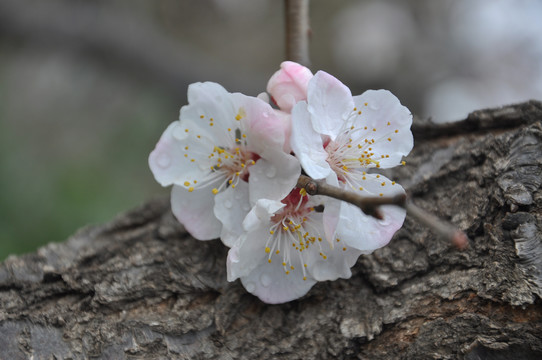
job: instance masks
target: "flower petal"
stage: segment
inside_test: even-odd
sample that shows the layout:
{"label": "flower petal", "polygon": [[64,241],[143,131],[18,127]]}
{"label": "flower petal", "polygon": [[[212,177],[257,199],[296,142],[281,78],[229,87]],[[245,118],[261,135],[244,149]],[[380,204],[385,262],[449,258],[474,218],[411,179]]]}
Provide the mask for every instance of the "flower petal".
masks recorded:
{"label": "flower petal", "polygon": [[[163,186],[167,186],[172,184],[183,185],[186,180],[190,182],[194,179],[201,178],[204,174],[208,172],[207,163],[204,165],[206,169],[202,172],[202,165],[200,161],[191,162],[192,157],[188,155],[187,148],[191,151],[204,152],[204,153],[213,151],[208,142],[196,142],[183,130],[187,129],[178,121],[171,123],[162,135],[154,150],[151,153],[149,157],[149,165],[157,181]],[[187,157],[182,156],[187,153]]]}
{"label": "flower petal", "polygon": [[249,197],[249,186],[247,182],[243,181],[239,181],[235,188],[229,187],[215,196],[214,211],[215,216],[223,225],[220,237],[223,243],[228,247],[232,247],[237,240],[244,232],[242,225],[243,220],[250,210]]}
{"label": "flower petal", "polygon": [[[365,253],[370,253],[375,250],[388,244],[394,234],[402,225],[406,215],[406,211],[400,207],[388,205],[379,207],[383,215],[383,220],[379,220],[365,214],[356,206],[344,202],[341,204],[340,219],[337,228],[336,236],[347,245],[362,251]],[[367,174],[366,179],[360,183],[363,187],[363,191],[359,191],[360,194],[370,196],[393,196],[399,194],[404,193],[404,189],[398,184],[392,185],[391,181],[382,175],[372,174]],[[343,189],[348,189],[344,185]]]}
{"label": "flower petal", "polygon": [[310,121],[310,115],[307,109],[307,103],[301,102],[294,107],[292,114],[292,131],[291,142],[292,148],[305,172],[314,179],[321,179],[325,178],[331,174],[332,170],[326,160],[328,155],[324,148],[321,135],[314,130]]}
{"label": "flower petal", "polygon": [[[180,117],[181,121],[190,119],[200,127],[206,129],[214,139],[222,139],[227,137],[227,129],[233,126],[237,122],[235,118],[239,110],[235,105],[231,94],[220,85],[212,82],[205,82],[203,83],[196,83],[189,85],[187,94],[189,105],[181,107]],[[216,145],[227,145],[225,144],[213,144]]]}
{"label": "flower petal", "polygon": [[226,264],[228,281],[233,281],[240,277],[246,276],[262,263],[266,263],[267,254],[265,252],[265,243],[269,233],[263,228],[259,228],[251,232],[244,233],[229,250]]}
{"label": "flower petal", "polygon": [[318,253],[319,249],[311,246],[308,250],[313,253],[306,257],[307,270],[316,281],[333,281],[342,278],[346,279],[351,277],[351,267],[354,266],[358,258],[363,253],[359,249],[352,248],[341,242],[336,242],[333,246],[333,248],[326,248],[319,252],[325,255],[325,259]]}
{"label": "flower petal", "polygon": [[267,90],[281,110],[290,112],[297,101],[306,100],[307,96],[307,89],[309,81],[313,76],[312,72],[307,68],[294,62],[286,61],[281,64],[281,69],[274,74],[270,79],[267,86]]}
{"label": "flower petal", "polygon": [[285,206],[285,204],[279,201],[272,200],[266,199],[259,199],[254,206],[249,212],[243,221],[243,227],[247,232],[253,231],[260,227],[265,227],[269,223],[269,219],[279,210]]}
{"label": "flower petal", "polygon": [[195,238],[199,240],[211,240],[219,237],[221,232],[222,226],[221,222],[216,218],[213,209],[215,195],[207,188],[201,189],[197,189],[191,192],[182,187],[174,185],[172,189],[171,198],[172,211],[175,216],[184,226],[189,233]]}
{"label": "flower petal", "polygon": [[311,115],[311,120],[315,131],[320,134],[329,135],[332,141],[338,136],[346,120],[354,107],[354,104],[350,90],[336,78],[325,72],[320,71],[309,81],[308,94],[308,110]]}
{"label": "flower petal", "polygon": [[277,151],[279,149],[283,149],[290,132],[290,119],[288,115],[274,109],[267,103],[257,98],[247,96],[236,92],[232,96],[235,106],[243,109],[244,114],[240,122],[242,127],[241,131],[247,134],[248,144],[249,151],[256,153],[262,157],[268,157],[268,153]]}
{"label": "flower petal", "polygon": [[[296,273],[302,270],[296,270],[287,275],[281,266],[265,261],[261,263],[247,275],[241,277],[241,281],[246,290],[259,298],[264,302],[270,304],[279,304],[294,300],[305,295],[317,281],[309,277],[304,281],[301,273]],[[297,259],[294,259],[291,264],[298,269],[302,266]]]}
{"label": "flower petal", "polygon": [[325,236],[327,241],[331,242],[335,239],[335,235],[340,217],[341,202],[337,200],[329,198],[330,199],[326,199],[323,214],[323,223]]}
{"label": "flower petal", "polygon": [[371,145],[374,158],[380,162],[380,168],[387,168],[395,166],[401,163],[402,158],[410,152],[413,146],[413,137],[410,128],[412,124],[412,116],[409,110],[404,106],[400,102],[392,93],[386,90],[369,90],[360,95],[354,97],[355,106],[363,113],[355,119],[355,127],[367,126],[368,130],[366,138],[374,139],[374,143]]}
{"label": "flower petal", "polygon": [[259,199],[282,200],[295,186],[301,173],[299,161],[295,157],[280,151],[276,151],[274,155],[267,160],[262,158],[257,161],[255,165],[251,166],[249,169],[250,176],[249,177],[250,197],[251,203],[255,203]]}

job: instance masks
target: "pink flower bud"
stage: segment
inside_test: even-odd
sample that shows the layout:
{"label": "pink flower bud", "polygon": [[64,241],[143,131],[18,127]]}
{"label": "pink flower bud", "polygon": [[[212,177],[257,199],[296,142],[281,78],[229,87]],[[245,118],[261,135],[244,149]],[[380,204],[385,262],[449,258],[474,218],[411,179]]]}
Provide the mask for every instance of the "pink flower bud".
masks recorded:
{"label": "pink flower bud", "polygon": [[267,86],[267,91],[272,97],[274,101],[282,111],[290,112],[294,105],[299,101],[307,99],[307,89],[309,81],[313,76],[313,75],[309,69],[297,63],[289,61],[286,61],[281,64],[281,69],[274,74],[270,79]]}

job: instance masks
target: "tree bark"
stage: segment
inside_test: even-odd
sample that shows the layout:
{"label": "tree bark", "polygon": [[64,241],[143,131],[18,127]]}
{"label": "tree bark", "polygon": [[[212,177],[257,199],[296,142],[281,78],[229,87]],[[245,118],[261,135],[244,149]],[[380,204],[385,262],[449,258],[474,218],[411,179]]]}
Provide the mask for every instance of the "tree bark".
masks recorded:
{"label": "tree bark", "polygon": [[358,260],[350,279],[318,283],[304,298],[281,305],[266,305],[245,291],[238,281],[228,284],[225,273],[226,247],[218,240],[202,242],[194,240],[172,217],[168,199],[155,199],[105,225],[82,229],[65,243],[50,244],[29,255],[8,258],[0,267],[0,359],[155,359],[168,358],[191,359],[321,359],[325,358],[418,359],[542,359],[542,102],[531,101],[524,104],[474,112],[463,122],[447,125],[415,124],[416,145],[405,166],[385,173],[403,185],[417,204],[462,228],[471,240],[469,249],[461,252],[407,217],[404,227],[396,234],[390,245]]}

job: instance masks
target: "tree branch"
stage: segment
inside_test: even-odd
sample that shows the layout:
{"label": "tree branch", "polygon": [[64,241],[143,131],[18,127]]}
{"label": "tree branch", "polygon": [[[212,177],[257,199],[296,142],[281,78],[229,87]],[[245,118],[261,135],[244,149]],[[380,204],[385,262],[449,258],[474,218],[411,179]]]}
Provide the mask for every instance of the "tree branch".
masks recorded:
{"label": "tree branch", "polygon": [[309,0],[285,0],[286,34],[286,59],[299,63],[308,67],[310,65],[309,50],[309,35],[310,31],[309,22]]}
{"label": "tree branch", "polygon": [[[246,292],[240,281],[228,282],[226,261],[228,249],[217,240],[199,241],[189,236],[172,214],[169,197],[152,201],[103,225],[84,228],[65,243],[52,243],[31,254],[10,257],[0,264],[0,359],[172,358],[195,359],[247,358],[267,360],[276,359],[324,358],[385,360],[390,359],[490,359],[541,359],[542,319],[542,226],[542,204],[540,176],[542,169],[542,107],[526,103],[513,108],[525,125],[469,134],[467,138],[442,136],[417,143],[409,156],[409,166],[394,167],[392,177],[404,185],[415,173],[423,173],[423,178],[405,187],[427,211],[451,218],[474,240],[466,252],[450,251],[445,241],[431,241],[433,236],[409,217],[388,246],[359,258],[350,279],[319,282],[302,298],[282,305],[268,305]],[[433,155],[441,150],[452,154],[453,158],[445,161]],[[492,117],[495,111],[481,111],[480,117]],[[438,167],[427,166],[438,161]]]}

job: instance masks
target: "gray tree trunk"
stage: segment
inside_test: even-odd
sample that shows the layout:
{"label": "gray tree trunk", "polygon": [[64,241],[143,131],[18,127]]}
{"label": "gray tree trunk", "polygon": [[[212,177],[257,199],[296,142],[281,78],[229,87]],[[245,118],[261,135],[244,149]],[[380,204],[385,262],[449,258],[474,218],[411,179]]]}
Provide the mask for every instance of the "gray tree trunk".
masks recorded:
{"label": "gray tree trunk", "polygon": [[351,279],[319,283],[304,298],[282,305],[266,305],[246,292],[239,282],[227,283],[225,273],[226,248],[219,240],[204,242],[193,240],[173,218],[167,198],[151,201],[107,224],[83,229],[64,243],[47,245],[33,254],[7,259],[0,267],[0,359],[158,359],[167,358],[196,359],[321,359],[325,358],[416,359],[541,359],[542,355],[542,103],[533,101],[519,105],[474,112],[465,121],[451,125],[415,124],[416,145],[405,166],[388,175],[404,185],[417,204],[464,229],[472,241],[468,250],[460,252],[408,217],[403,228],[396,234],[390,245],[358,260]]}

